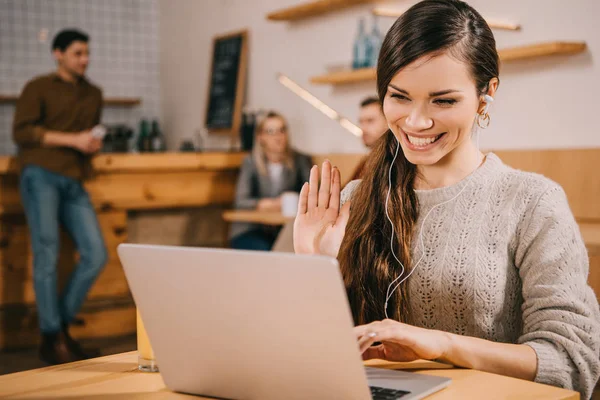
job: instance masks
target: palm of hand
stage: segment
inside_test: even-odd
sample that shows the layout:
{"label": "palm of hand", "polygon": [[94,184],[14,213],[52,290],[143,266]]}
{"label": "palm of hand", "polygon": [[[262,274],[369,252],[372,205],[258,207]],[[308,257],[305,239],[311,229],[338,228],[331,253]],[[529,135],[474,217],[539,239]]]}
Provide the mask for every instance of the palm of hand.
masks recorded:
{"label": "palm of hand", "polygon": [[310,183],[302,188],[300,195],[298,213],[294,225],[294,246],[296,253],[313,254],[323,254],[336,257],[344,235],[345,228],[349,215],[349,203],[345,204],[340,211],[339,205],[340,199],[340,175],[337,168],[332,168],[330,162],[326,161],[323,164],[322,180],[320,188],[318,184],[319,178],[318,169],[314,166],[310,175]]}

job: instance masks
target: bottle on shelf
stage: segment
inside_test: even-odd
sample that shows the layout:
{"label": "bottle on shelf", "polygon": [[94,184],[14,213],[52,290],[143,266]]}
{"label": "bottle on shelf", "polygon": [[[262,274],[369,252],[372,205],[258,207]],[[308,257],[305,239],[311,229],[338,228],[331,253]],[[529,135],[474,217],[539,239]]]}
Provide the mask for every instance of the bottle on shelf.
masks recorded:
{"label": "bottle on shelf", "polygon": [[369,37],[370,41],[369,52],[370,50],[368,67],[376,67],[382,42],[383,41],[383,37],[379,29],[378,22],[378,18],[375,14],[373,17],[373,25],[371,33]]}
{"label": "bottle on shelf", "polygon": [[150,133],[151,151],[156,152],[164,152],[166,149],[166,145],[165,141],[164,136],[161,131],[157,120],[152,120],[152,127]]}
{"label": "bottle on shelf", "polygon": [[353,69],[358,69],[366,67],[369,61],[368,55],[369,56],[370,41],[368,36],[365,31],[365,22],[364,18],[360,18],[358,26],[358,32],[354,42],[353,49],[353,60],[352,65]]}
{"label": "bottle on shelf", "polygon": [[138,152],[143,153],[152,151],[152,147],[150,134],[149,130],[148,121],[143,118],[140,122],[140,129],[137,140],[137,148]]}

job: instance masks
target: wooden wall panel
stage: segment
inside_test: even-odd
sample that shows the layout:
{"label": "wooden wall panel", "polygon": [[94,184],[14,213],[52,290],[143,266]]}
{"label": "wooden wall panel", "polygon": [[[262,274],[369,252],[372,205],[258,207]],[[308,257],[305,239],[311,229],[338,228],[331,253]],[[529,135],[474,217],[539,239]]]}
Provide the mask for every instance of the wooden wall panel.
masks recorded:
{"label": "wooden wall panel", "polygon": [[[71,332],[74,337],[79,339],[88,338],[97,338],[128,335],[136,333],[136,311],[133,300],[129,297],[104,300],[87,300],[79,316],[84,321],[84,325],[72,327]],[[40,339],[37,313],[34,306],[22,305],[13,305],[0,308],[0,349],[26,348],[38,345]]]}
{"label": "wooden wall panel", "polygon": [[[0,307],[6,304],[34,304],[35,298],[33,287],[33,259],[31,251],[28,228],[22,215],[0,217]],[[98,298],[128,295],[129,291],[121,265],[116,252],[117,245],[127,240],[127,217],[125,212],[109,212],[97,214],[106,244],[109,256],[108,262],[90,292],[89,298]],[[59,279],[59,288],[64,287],[77,259],[73,242],[65,232],[61,232],[61,248],[58,273]]]}
{"label": "wooden wall panel", "polygon": [[[0,219],[0,348],[28,347],[37,344],[39,334],[35,306],[35,295],[33,287],[33,272],[32,257],[28,229],[23,215],[4,215]],[[108,254],[108,262],[90,291],[83,311],[78,317],[84,320],[84,325],[73,327],[73,336],[89,338],[116,335],[131,334],[135,332],[135,308],[131,299],[125,276],[116,251],[118,244],[127,241],[127,216],[125,212],[112,211],[98,214],[99,223],[106,243]],[[72,240],[65,232],[61,232],[61,251],[58,265],[59,291],[64,287],[78,258]]]}
{"label": "wooden wall panel", "polygon": [[518,169],[539,173],[555,181],[562,186],[566,193],[573,213],[578,220],[600,220],[600,172],[600,149],[573,149],[571,150],[538,150],[504,151],[495,152],[506,164]]}

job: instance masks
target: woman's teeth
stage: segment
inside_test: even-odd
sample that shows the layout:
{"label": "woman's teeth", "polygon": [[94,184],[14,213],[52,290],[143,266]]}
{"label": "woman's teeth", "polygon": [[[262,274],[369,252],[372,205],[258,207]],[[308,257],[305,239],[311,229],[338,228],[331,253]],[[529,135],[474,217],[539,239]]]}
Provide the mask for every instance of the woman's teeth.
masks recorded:
{"label": "woman's teeth", "polygon": [[410,143],[414,145],[419,147],[423,147],[428,145],[436,141],[441,135],[438,135],[434,137],[426,138],[421,138],[408,135],[407,136],[408,138]]}

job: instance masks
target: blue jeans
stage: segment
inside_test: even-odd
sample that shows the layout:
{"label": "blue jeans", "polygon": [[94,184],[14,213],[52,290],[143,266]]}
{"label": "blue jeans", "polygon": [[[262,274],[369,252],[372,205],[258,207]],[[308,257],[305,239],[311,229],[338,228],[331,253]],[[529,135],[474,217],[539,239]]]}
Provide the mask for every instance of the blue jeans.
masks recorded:
{"label": "blue jeans", "polygon": [[257,230],[253,230],[242,233],[232,238],[230,242],[231,248],[241,250],[270,251],[277,237],[258,229]]}
{"label": "blue jeans", "polygon": [[[34,286],[40,329],[43,334],[53,334],[59,332],[63,325],[69,324],[80,310],[88,292],[107,260],[107,253],[95,212],[88,195],[80,181],[48,171],[38,166],[26,166],[21,173],[20,182],[20,192],[29,228],[33,253],[33,268]],[[59,253],[59,225],[64,227],[73,239],[80,256],[79,260],[60,298],[58,294],[57,281],[57,264]]]}

